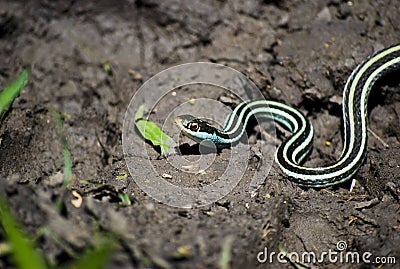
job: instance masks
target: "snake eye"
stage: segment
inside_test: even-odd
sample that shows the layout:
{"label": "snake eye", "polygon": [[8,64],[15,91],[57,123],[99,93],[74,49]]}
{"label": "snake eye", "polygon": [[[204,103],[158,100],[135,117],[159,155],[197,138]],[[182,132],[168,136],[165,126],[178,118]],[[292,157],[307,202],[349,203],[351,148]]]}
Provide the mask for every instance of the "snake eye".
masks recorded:
{"label": "snake eye", "polygon": [[197,131],[199,128],[199,124],[197,122],[193,122],[188,125],[190,126],[188,126],[191,131]]}

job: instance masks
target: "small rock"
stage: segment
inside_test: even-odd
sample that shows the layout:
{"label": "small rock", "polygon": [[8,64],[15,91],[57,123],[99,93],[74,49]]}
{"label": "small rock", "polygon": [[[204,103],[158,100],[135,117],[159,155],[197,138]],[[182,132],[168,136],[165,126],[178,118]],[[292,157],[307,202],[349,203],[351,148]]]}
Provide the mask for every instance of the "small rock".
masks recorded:
{"label": "small rock", "polygon": [[59,171],[55,174],[49,177],[48,184],[51,187],[55,187],[61,185],[62,185],[63,181],[64,181],[64,177],[63,173]]}
{"label": "small rock", "polygon": [[328,22],[332,20],[332,16],[331,15],[328,7],[324,7],[317,15],[316,21],[324,21]]}
{"label": "small rock", "polygon": [[342,105],[342,97],[338,95],[336,95],[332,96],[329,100],[329,102],[334,104],[341,105]]}
{"label": "small rock", "polygon": [[168,179],[172,179],[172,175],[166,174],[168,173],[163,173],[162,176],[162,178]]}

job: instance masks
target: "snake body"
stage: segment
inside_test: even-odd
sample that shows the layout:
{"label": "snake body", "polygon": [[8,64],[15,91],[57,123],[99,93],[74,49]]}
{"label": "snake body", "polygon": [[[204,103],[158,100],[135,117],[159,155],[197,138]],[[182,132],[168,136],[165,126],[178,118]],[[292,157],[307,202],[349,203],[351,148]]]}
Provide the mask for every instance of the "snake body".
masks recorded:
{"label": "snake body", "polygon": [[289,179],[301,186],[318,188],[339,184],[348,180],[357,172],[366,157],[367,147],[367,104],[370,91],[377,79],[400,67],[400,44],[388,47],[372,55],[360,64],[354,70],[348,79],[344,87],[342,104],[344,128],[344,142],[342,154],[336,162],[327,166],[310,168],[300,165],[312,148],[313,136],[314,132],[311,124],[300,111],[288,105],[274,101],[262,100],[247,101],[240,103],[227,117],[222,131],[207,122],[189,115],[183,115],[176,118],[175,122],[183,134],[198,142],[205,140],[210,140],[218,147],[227,147],[239,141],[245,132],[246,127],[252,116],[272,119],[291,132],[291,136],[279,146],[275,154],[275,159],[283,172],[287,175]]}

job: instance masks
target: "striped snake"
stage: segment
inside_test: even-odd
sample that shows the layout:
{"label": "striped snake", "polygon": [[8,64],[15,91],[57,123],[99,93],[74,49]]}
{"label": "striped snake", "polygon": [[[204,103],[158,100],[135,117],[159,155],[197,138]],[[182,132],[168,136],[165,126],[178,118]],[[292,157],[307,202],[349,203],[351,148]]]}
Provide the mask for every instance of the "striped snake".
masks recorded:
{"label": "striped snake", "polygon": [[218,148],[227,147],[239,141],[245,132],[247,124],[252,117],[272,119],[292,133],[290,137],[279,146],[275,154],[275,159],[281,169],[288,177],[292,181],[301,186],[318,188],[336,185],[349,180],[358,170],[366,157],[367,145],[367,102],[370,91],[377,79],[391,71],[400,68],[400,45],[393,45],[374,54],[363,62],[352,72],[345,85],[343,92],[344,143],[341,156],[336,162],[327,166],[310,168],[300,165],[311,150],[314,132],[311,124],[300,111],[287,105],[273,101],[259,100],[242,102],[227,116],[223,129],[219,130],[207,122],[189,115],[183,115],[176,118],[175,122],[182,133],[197,142],[208,140],[212,141]]}

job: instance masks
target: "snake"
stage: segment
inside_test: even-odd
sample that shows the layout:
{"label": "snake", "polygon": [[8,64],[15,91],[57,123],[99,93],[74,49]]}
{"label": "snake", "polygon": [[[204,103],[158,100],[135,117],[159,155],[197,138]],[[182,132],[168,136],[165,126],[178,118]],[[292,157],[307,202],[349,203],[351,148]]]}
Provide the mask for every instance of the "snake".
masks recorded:
{"label": "snake", "polygon": [[302,165],[312,149],[314,132],[312,125],[302,112],[295,108],[279,102],[268,100],[257,100],[245,101],[236,106],[234,110],[228,114],[222,129],[217,128],[207,121],[190,115],[182,115],[175,118],[175,123],[182,134],[199,143],[203,141],[210,141],[218,148],[229,147],[239,142],[246,131],[246,127],[252,118],[264,118],[272,120],[290,132],[288,138],[279,145],[275,153],[275,160],[284,174],[292,181],[303,187],[322,188],[340,184],[352,178],[362,165],[367,155],[367,139],[368,135],[367,106],[369,94],[376,81],[390,72],[400,68],[400,43],[388,47],[370,56],[356,67],[352,72],[345,84],[342,97],[343,129],[343,146],[341,156],[333,163],[320,167],[307,167]]}

